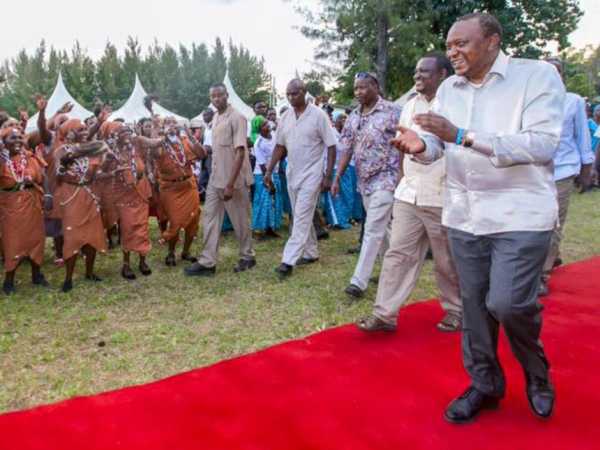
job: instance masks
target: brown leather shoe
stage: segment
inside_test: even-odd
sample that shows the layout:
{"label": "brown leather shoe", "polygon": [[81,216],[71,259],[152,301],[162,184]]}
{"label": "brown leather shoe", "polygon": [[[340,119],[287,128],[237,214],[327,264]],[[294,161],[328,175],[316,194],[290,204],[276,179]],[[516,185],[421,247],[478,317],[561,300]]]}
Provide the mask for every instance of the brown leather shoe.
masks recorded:
{"label": "brown leather shoe", "polygon": [[446,332],[458,332],[462,330],[462,322],[461,318],[454,314],[447,314],[436,326],[439,331]]}
{"label": "brown leather shoe", "polygon": [[361,330],[367,332],[375,332],[379,331],[392,332],[396,331],[397,327],[394,325],[388,323],[373,315],[371,315],[360,319],[357,323],[357,327]]}

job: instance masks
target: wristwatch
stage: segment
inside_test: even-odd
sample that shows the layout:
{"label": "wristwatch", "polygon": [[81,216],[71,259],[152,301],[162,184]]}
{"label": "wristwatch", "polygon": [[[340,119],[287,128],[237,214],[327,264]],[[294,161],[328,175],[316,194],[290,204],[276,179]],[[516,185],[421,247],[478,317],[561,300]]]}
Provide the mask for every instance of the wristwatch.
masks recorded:
{"label": "wristwatch", "polygon": [[467,131],[465,135],[464,136],[462,145],[467,148],[468,148],[472,147],[475,139],[475,133],[471,131]]}

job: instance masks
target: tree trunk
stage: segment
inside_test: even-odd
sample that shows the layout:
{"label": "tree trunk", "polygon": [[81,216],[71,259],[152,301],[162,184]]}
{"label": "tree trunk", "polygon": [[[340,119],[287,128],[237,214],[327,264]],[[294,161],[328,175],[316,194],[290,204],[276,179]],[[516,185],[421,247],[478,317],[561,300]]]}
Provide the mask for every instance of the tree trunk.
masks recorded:
{"label": "tree trunk", "polygon": [[389,59],[388,47],[389,41],[389,19],[386,6],[386,0],[377,0],[377,46],[376,69],[382,95],[386,94]]}

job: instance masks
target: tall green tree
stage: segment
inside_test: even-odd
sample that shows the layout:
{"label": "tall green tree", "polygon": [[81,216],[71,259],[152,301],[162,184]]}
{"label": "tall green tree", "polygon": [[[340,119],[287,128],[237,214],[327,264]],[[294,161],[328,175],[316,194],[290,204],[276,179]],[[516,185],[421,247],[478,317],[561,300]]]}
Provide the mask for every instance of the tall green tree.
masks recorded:
{"label": "tall green tree", "polygon": [[588,98],[595,103],[600,103],[600,44],[596,47],[590,45],[582,49],[577,50],[573,49],[566,50],[562,55],[566,66],[565,77],[566,84],[569,91],[577,93],[584,97]]}
{"label": "tall green tree", "polygon": [[[324,71],[338,81],[337,97],[341,101],[348,101],[352,95],[352,74],[358,71],[367,70],[377,72],[384,92],[391,96],[398,96],[412,84],[411,74],[418,57],[427,51],[444,48],[445,37],[451,25],[459,16],[475,11],[487,11],[498,17],[505,27],[505,49],[514,55],[540,57],[547,42],[557,42],[562,49],[568,45],[567,37],[575,28],[582,14],[577,0],[466,0],[459,2],[451,0],[321,0],[317,10],[300,7],[308,22],[301,30],[304,35],[319,42],[315,58],[330,68]],[[344,75],[335,76],[336,72]]]}
{"label": "tall green tree", "polygon": [[270,78],[265,69],[265,63],[264,58],[258,58],[250,54],[248,50],[241,45],[237,46],[231,41],[229,43],[229,74],[233,85],[237,93],[243,100],[251,105],[258,101],[269,102],[271,93],[270,86]]}
{"label": "tall green tree", "polygon": [[167,44],[161,45],[156,41],[144,51],[137,38],[129,37],[122,54],[113,43],[107,42],[102,56],[96,61],[92,60],[82,46],[77,41],[70,52],[57,50],[51,47],[49,51],[44,40],[32,54],[22,50],[13,58],[0,66],[0,107],[15,115],[19,107],[26,107],[31,114],[35,110],[33,98],[36,93],[50,95],[55,85],[59,72],[62,72],[65,83],[74,98],[90,110],[98,100],[111,105],[115,110],[124,104],[132,91],[136,73],[140,76],[142,83],[148,92],[157,96],[161,104],[176,113],[189,117],[194,117],[209,105],[208,91],[211,84],[222,82],[229,63],[235,88],[246,102],[251,103],[257,99],[267,99],[270,77],[265,68],[264,60],[253,55],[244,47],[230,43],[231,61],[227,60],[225,48],[221,40],[217,39],[212,50],[202,43],[176,47]]}

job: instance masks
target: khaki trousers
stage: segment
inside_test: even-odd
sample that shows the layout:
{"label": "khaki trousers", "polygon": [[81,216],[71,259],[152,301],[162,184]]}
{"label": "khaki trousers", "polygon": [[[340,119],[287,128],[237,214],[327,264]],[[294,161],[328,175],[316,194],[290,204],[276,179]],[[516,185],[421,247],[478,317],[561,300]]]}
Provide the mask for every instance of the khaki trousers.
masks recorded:
{"label": "khaki trousers", "polygon": [[394,201],[394,193],[389,191],[381,190],[368,195],[363,195],[363,203],[366,213],[364,228],[364,232],[359,259],[350,283],[366,291],[376,261],[378,256],[383,256],[388,248],[389,240],[391,218]]}
{"label": "khaki trousers", "polygon": [[444,311],[462,317],[462,306],[460,298],[458,277],[450,251],[447,232],[441,223],[442,208],[428,207],[421,207],[401,201],[396,201],[394,205],[390,246],[384,257],[373,315],[388,323],[395,324],[400,309],[408,299],[417,282],[423,266],[429,245],[431,245],[434,261],[434,272],[440,293],[440,301]]}
{"label": "khaki trousers", "polygon": [[290,266],[295,266],[298,261],[301,257],[312,259],[319,257],[316,232],[313,224],[313,220],[320,193],[320,183],[315,186],[301,186],[295,189],[289,189],[289,194],[292,210],[293,222],[291,234],[285,246],[283,254],[282,262]]}
{"label": "khaki trousers", "polygon": [[574,188],[574,183],[575,177],[573,176],[556,182],[559,210],[559,223],[553,231],[547,257],[544,264],[542,279],[547,281],[553,268],[555,261],[560,255],[560,244],[564,236],[564,232],[568,211],[571,194]]}
{"label": "khaki trousers", "polygon": [[240,245],[239,255],[240,259],[253,260],[255,255],[250,227],[250,216],[251,206],[248,188],[239,189],[234,191],[232,199],[226,202],[224,198],[224,190],[216,188],[209,184],[207,188],[203,216],[203,250],[197,262],[206,267],[213,267],[217,265],[219,243],[221,236],[225,210],[229,217]]}

